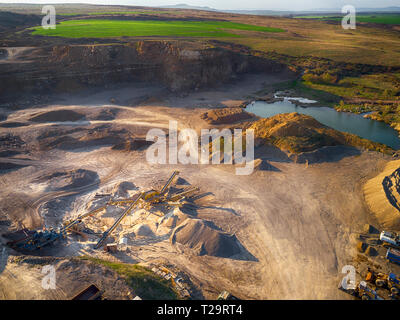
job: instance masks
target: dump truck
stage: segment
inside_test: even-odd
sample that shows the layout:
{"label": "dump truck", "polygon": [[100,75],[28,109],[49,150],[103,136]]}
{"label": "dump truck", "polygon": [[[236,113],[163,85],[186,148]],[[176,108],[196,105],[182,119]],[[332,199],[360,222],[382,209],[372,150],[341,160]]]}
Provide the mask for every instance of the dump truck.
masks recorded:
{"label": "dump truck", "polygon": [[387,251],[386,256],[386,260],[387,258],[390,262],[395,263],[400,265],[400,251],[392,248],[389,248]]}
{"label": "dump truck", "polygon": [[380,235],[380,239],[383,243],[384,246],[394,247],[396,248],[400,248],[400,239],[399,235],[393,232],[386,231],[382,231]]}

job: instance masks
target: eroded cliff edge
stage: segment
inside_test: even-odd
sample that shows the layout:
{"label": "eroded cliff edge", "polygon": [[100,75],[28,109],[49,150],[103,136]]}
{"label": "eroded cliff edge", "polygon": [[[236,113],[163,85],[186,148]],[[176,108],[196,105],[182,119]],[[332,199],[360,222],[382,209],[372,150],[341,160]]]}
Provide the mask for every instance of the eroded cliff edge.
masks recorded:
{"label": "eroded cliff edge", "polygon": [[94,86],[107,86],[118,83],[135,82],[149,82],[162,84],[173,92],[188,91],[208,87],[212,87],[236,79],[241,75],[247,73],[276,73],[286,70],[286,66],[277,62],[263,58],[253,56],[236,48],[224,48],[208,43],[195,43],[175,41],[137,41],[124,44],[70,45],[62,45],[42,47],[21,48],[17,54],[5,56],[0,65],[2,72],[0,79],[0,95],[4,98],[27,93],[58,93],[74,91]]}

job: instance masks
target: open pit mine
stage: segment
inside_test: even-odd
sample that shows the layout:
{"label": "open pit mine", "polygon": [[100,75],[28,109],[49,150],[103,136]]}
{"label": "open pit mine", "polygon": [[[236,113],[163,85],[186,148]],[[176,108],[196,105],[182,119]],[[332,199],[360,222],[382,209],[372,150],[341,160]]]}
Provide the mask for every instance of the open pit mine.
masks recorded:
{"label": "open pit mine", "polygon": [[[351,46],[347,41],[348,34],[332,21],[183,9],[139,8],[129,14],[130,8],[107,6],[99,14],[97,5],[59,5],[57,29],[45,31],[40,28],[40,14],[33,5],[0,5],[0,190],[0,300],[238,300],[329,299],[398,300],[400,295],[400,163],[398,159],[399,61],[395,50],[388,47],[379,59],[348,53],[347,49],[371,40],[368,50],[375,50],[375,34],[388,43],[399,31],[393,26],[381,27],[367,23],[352,31]],[[121,28],[118,35],[110,34],[126,22],[140,29]],[[339,53],[329,51],[341,41],[347,43]],[[316,25],[325,32],[321,39],[314,30]],[[160,24],[176,29],[150,29]],[[235,139],[240,131],[242,140]],[[164,35],[169,30],[177,34]]]}

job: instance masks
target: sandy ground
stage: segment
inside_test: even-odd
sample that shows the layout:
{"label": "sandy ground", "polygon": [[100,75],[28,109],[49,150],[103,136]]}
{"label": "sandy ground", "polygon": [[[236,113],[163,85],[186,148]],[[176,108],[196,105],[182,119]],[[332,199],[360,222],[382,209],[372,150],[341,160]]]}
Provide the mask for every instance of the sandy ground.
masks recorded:
{"label": "sandy ground", "polygon": [[[398,230],[400,226],[400,219],[398,203],[398,171],[400,164],[399,160],[389,162],[385,167],[384,170],[365,184],[364,189],[365,199],[371,211],[376,217],[380,224],[384,227],[393,230]],[[390,203],[389,199],[393,200]]]}
{"label": "sandy ground", "polygon": [[[186,273],[206,298],[214,299],[224,289],[243,299],[347,299],[351,297],[336,289],[342,277],[341,268],[350,262],[355,254],[356,233],[361,231],[365,223],[377,224],[363,201],[362,184],[377,174],[389,159],[375,152],[360,152],[356,156],[347,154],[342,148],[337,147],[337,158],[327,162],[310,165],[292,163],[285,154],[274,148],[266,147],[256,153],[271,165],[274,170],[259,170],[248,176],[237,176],[232,165],[152,165],[146,162],[145,151],[120,152],[104,146],[75,150],[55,149],[41,153],[34,147],[37,136],[51,128],[67,128],[92,127],[102,124],[110,124],[114,128],[126,128],[136,136],[144,136],[150,127],[167,128],[169,120],[179,120],[179,128],[206,128],[210,127],[199,117],[206,109],[223,104],[236,105],[265,84],[283,79],[255,76],[241,83],[221,89],[198,92],[184,97],[162,96],[162,88],[145,88],[117,90],[78,96],[40,109],[26,109],[9,114],[7,121],[26,122],[37,113],[65,109],[70,109],[86,115],[86,123],[30,123],[23,127],[1,129],[1,133],[10,132],[31,143],[31,152],[11,158],[0,158],[2,162],[25,162],[28,166],[0,175],[0,220],[12,220],[12,227],[41,227],[84,212],[96,193],[110,192],[119,182],[130,181],[143,191],[162,184],[174,170],[179,170],[182,178],[208,195],[199,200],[198,207],[192,214],[197,218],[208,220],[224,231],[235,235],[248,258],[223,258],[205,255],[201,256],[170,243],[168,233],[151,237],[136,238],[130,242],[130,251],[117,257],[120,261],[131,263],[156,264],[165,261]],[[47,183],[38,183],[38,178],[57,172],[83,169],[95,172],[101,181],[96,184],[88,184],[67,190],[49,190]],[[93,250],[94,238],[82,243],[71,238],[68,244],[49,249],[46,253],[57,257],[86,254],[107,258],[109,254]],[[114,108],[120,110],[114,120],[90,120],[102,108]],[[47,218],[44,208],[49,201],[60,198],[66,200],[55,210],[56,218]],[[1,298],[18,298],[18,292],[7,294],[3,285]],[[0,234],[10,229],[8,225],[0,225]],[[0,276],[0,288],[3,280],[7,275],[4,271]],[[147,104],[148,95],[158,97]],[[108,102],[115,97],[119,103]],[[144,89],[147,96],[141,99]]]}
{"label": "sandy ground", "polygon": [[[84,261],[61,259],[54,260],[45,258],[28,257],[22,261],[15,261],[15,259],[11,259],[0,277],[0,300],[63,300],[70,299],[90,285],[94,284],[99,288],[105,289],[102,295],[108,299],[113,299],[124,300],[128,299],[128,293],[135,295],[122,278],[116,273],[102,266]],[[54,284],[55,288],[48,288],[52,285],[52,281],[48,280],[50,275],[49,266],[53,266],[54,270],[55,280]]]}

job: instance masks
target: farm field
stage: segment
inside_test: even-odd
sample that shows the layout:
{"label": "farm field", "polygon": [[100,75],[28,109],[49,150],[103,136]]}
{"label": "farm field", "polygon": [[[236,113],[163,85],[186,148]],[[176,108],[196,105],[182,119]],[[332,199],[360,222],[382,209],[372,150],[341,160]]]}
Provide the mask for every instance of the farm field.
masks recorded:
{"label": "farm field", "polygon": [[[399,14],[395,14],[367,15],[360,14],[356,17],[358,22],[372,23],[383,24],[400,25],[400,16]],[[323,15],[325,16],[297,16],[296,18],[318,19],[325,20],[335,20],[339,21],[343,18],[336,15],[329,16]]]}
{"label": "farm field", "polygon": [[160,21],[152,20],[136,21],[114,20],[96,20],[86,19],[84,20],[74,20],[64,21],[59,24],[56,29],[44,29],[40,27],[35,28],[33,34],[38,35],[56,36],[72,38],[80,38],[85,37],[98,38],[128,36],[174,36],[197,37],[236,37],[239,35],[226,30],[240,30],[266,32],[285,32],[282,29],[221,21]]}

